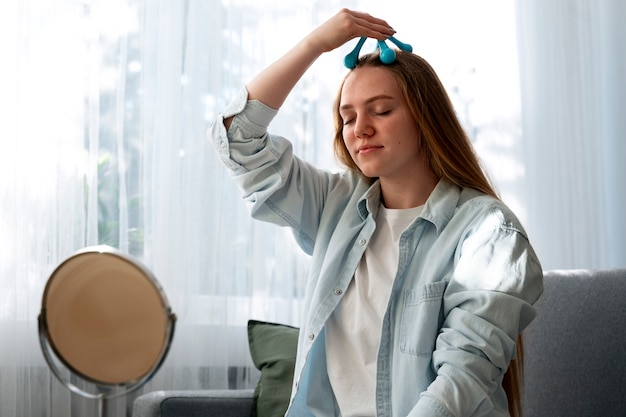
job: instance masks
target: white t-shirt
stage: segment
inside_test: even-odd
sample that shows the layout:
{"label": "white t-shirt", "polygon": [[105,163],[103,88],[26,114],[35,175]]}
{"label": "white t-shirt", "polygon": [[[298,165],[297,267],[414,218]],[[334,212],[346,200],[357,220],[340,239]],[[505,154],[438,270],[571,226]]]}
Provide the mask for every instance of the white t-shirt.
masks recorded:
{"label": "white t-shirt", "polygon": [[375,404],[377,356],[381,335],[382,323],[397,270],[399,251],[399,240],[402,233],[422,211],[423,206],[409,209],[387,209],[381,204],[376,221],[376,229],[356,270],[355,275],[341,301],[328,321],[326,342],[328,375],[340,409],[342,417],[357,416],[374,416],[376,408]]}

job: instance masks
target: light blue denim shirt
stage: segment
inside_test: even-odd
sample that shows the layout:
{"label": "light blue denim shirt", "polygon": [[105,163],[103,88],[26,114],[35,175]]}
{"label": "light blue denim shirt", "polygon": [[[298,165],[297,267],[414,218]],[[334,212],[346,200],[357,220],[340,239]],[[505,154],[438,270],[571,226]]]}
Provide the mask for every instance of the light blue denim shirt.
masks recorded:
{"label": "light blue denim shirt", "polygon": [[[510,361],[515,356],[517,335],[536,317],[533,305],[542,292],[543,273],[539,262],[519,221],[503,203],[472,189],[462,188],[441,180],[425,204],[422,213],[400,237],[399,265],[384,318],[377,365],[376,414],[382,416],[508,416],[507,400],[501,382]],[[305,312],[300,333],[292,396],[287,416],[339,416],[326,371],[325,324],[345,292],[376,226],[375,220],[381,197],[379,183],[368,184],[353,172],[333,173],[320,170],[293,155],[291,143],[287,139],[267,134],[267,127],[277,112],[257,101],[247,101],[247,90],[243,90],[209,128],[207,135],[242,192],[254,218],[293,228],[299,246],[313,257],[305,293]],[[235,115],[228,133],[223,124],[223,118]]]}

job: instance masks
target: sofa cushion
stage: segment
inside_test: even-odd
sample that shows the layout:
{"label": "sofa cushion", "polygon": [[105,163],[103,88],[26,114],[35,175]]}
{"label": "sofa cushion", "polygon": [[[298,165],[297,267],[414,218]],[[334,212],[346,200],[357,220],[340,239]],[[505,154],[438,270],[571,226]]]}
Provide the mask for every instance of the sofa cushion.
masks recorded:
{"label": "sofa cushion", "polygon": [[214,389],[210,390],[180,390],[154,391],[140,395],[133,403],[132,417],[205,417],[209,416],[232,417],[250,416],[253,400],[253,390],[243,389]]}
{"label": "sofa cushion", "polygon": [[626,269],[606,270],[579,270],[547,271],[544,275],[544,292],[537,304],[538,316],[524,332],[524,376],[525,382],[523,408],[525,417],[598,416],[609,417],[626,415],[626,283]]}
{"label": "sofa cushion", "polygon": [[299,329],[288,325],[253,320],[249,320],[248,327],[249,348],[253,363],[262,373],[255,389],[252,416],[264,417],[277,416],[283,417],[289,403],[292,385],[295,363]]}

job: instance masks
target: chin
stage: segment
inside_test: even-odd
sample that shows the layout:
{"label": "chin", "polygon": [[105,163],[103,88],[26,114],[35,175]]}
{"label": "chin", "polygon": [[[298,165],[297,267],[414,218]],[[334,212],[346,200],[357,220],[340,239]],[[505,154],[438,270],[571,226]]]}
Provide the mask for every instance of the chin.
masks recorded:
{"label": "chin", "polygon": [[365,176],[371,178],[376,178],[380,177],[381,171],[380,169],[365,168],[365,169],[360,167],[361,173]]}

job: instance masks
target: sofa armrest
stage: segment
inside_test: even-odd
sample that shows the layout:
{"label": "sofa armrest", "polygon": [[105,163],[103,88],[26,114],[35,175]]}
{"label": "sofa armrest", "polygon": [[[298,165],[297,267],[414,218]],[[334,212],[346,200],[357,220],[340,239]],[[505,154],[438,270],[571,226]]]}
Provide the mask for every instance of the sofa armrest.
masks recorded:
{"label": "sofa armrest", "polygon": [[209,390],[187,391],[157,391],[144,394],[138,397],[133,404],[133,417],[208,417],[214,416],[227,417],[250,417],[253,403],[253,389],[246,390]]}

